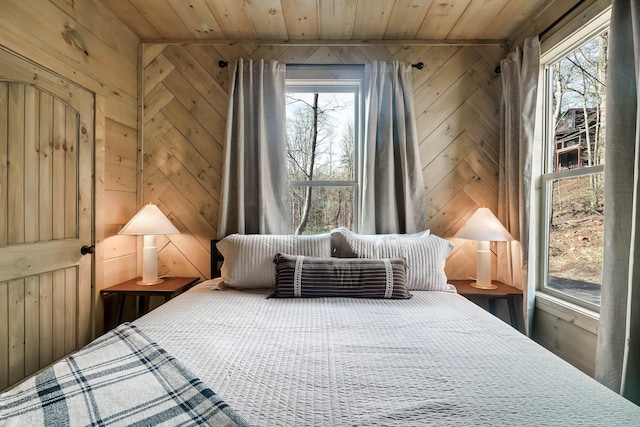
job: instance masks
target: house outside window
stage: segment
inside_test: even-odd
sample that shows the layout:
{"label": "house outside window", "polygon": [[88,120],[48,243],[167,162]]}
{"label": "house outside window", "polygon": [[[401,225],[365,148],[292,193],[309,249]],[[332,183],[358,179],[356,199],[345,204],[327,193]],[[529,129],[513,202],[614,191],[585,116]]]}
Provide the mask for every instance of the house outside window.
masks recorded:
{"label": "house outside window", "polygon": [[361,128],[363,67],[287,67],[286,116],[287,142],[287,162],[292,220],[291,232],[297,234],[315,234],[327,232],[334,228],[341,227],[357,230],[359,187],[357,180],[357,156],[362,136]]}
{"label": "house outside window", "polygon": [[542,242],[540,246],[541,269],[539,290],[580,306],[598,311],[602,281],[603,244],[605,199],[604,192],[606,73],[607,67],[608,17],[605,15],[557,46],[544,53],[542,59],[544,67],[545,128],[541,185],[541,210],[539,226]]}

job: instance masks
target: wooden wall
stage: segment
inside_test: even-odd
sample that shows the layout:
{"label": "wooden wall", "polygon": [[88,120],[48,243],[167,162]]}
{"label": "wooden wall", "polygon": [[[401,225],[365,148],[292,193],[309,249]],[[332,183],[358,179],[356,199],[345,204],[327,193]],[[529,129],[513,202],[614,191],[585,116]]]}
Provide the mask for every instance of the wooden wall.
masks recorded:
{"label": "wooden wall", "polygon": [[97,290],[136,275],[136,250],[135,237],[112,237],[137,210],[137,157],[138,77],[137,70],[139,40],[136,35],[117,20],[95,0],[72,1],[64,0],[3,0],[0,10],[0,43],[9,50],[95,93],[95,124],[96,134],[95,177],[95,233],[96,251],[94,300],[96,304],[94,314],[96,331],[102,331],[102,307]]}
{"label": "wooden wall", "polygon": [[[443,237],[451,237],[477,207],[486,206],[497,212],[500,79],[494,70],[505,53],[505,46],[499,45],[436,46],[413,45],[363,46],[305,46],[196,44],[178,45],[144,44],[143,49],[143,200],[158,204],[179,227],[183,234],[169,236],[159,245],[160,273],[209,277],[209,240],[217,236],[224,135],[229,84],[229,69],[220,69],[218,60],[233,61],[240,57],[296,63],[363,63],[367,61],[397,59],[413,63],[423,60],[425,69],[413,69],[414,94],[429,221],[428,225],[432,232]],[[456,238],[456,247],[447,263],[447,272],[450,278],[466,278],[475,275],[475,247]]]}

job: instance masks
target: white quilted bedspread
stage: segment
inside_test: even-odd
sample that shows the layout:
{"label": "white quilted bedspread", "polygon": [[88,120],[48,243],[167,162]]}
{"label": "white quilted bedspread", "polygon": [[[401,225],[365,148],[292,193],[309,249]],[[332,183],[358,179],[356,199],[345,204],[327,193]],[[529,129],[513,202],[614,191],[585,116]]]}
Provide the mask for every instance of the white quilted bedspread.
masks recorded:
{"label": "white quilted bedspread", "polygon": [[457,294],[415,290],[411,300],[329,299],[265,299],[267,294],[232,291],[215,291],[200,285],[134,322],[148,335],[179,360],[251,424],[258,426],[640,426],[640,408],[618,396],[505,324]]}

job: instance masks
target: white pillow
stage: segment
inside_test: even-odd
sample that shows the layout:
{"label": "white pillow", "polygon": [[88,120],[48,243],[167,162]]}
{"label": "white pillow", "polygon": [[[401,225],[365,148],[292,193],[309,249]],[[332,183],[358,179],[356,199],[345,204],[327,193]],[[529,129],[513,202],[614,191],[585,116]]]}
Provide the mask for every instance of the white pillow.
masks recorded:
{"label": "white pillow", "polygon": [[415,290],[455,291],[454,287],[447,283],[447,278],[444,270],[445,262],[453,247],[453,243],[429,233],[429,231],[407,235],[395,234],[369,235],[361,235],[344,228],[338,228],[331,231],[335,250],[333,255],[340,256],[378,259],[400,257],[405,258],[407,263],[407,289]]}
{"label": "white pillow", "polygon": [[360,253],[374,253],[380,246],[397,244],[398,241],[406,239],[425,237],[430,235],[430,229],[420,232],[409,234],[383,234],[367,235],[355,233],[344,227],[340,227],[332,230],[331,229],[332,252],[333,256],[343,258],[348,258],[363,257],[358,255]]}
{"label": "white pillow", "polygon": [[277,253],[321,257],[329,257],[331,253],[331,237],[329,233],[315,235],[248,235],[232,234],[219,241],[216,246],[224,258],[221,273],[222,280],[226,286],[248,289],[271,288],[275,286],[275,269],[274,258]]}

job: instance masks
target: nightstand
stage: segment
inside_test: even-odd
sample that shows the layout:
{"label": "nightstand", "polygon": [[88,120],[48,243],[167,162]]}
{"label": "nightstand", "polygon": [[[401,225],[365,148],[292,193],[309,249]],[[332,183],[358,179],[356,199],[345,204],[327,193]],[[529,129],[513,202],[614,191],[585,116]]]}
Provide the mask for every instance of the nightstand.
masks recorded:
{"label": "nightstand", "polygon": [[[149,311],[149,300],[151,296],[163,296],[165,303],[175,296],[187,290],[200,281],[200,277],[164,277],[164,282],[153,285],[140,285],[136,283],[141,279],[139,278],[132,279],[109,287],[101,290],[100,293],[103,297],[116,294],[118,298],[118,324],[122,323],[122,318],[124,303],[124,297],[128,295],[139,297],[136,318],[141,316]],[[105,318],[105,324],[107,323]]]}
{"label": "nightstand", "polygon": [[482,289],[476,288],[470,285],[476,280],[449,280],[449,282],[455,286],[459,294],[471,300],[476,297],[481,298],[485,298],[488,302],[489,306],[489,310],[494,316],[496,313],[496,300],[501,299],[506,299],[508,306],[510,324],[519,331],[517,306],[522,297],[522,290],[516,288],[498,281],[491,282],[498,287],[495,289]]}

